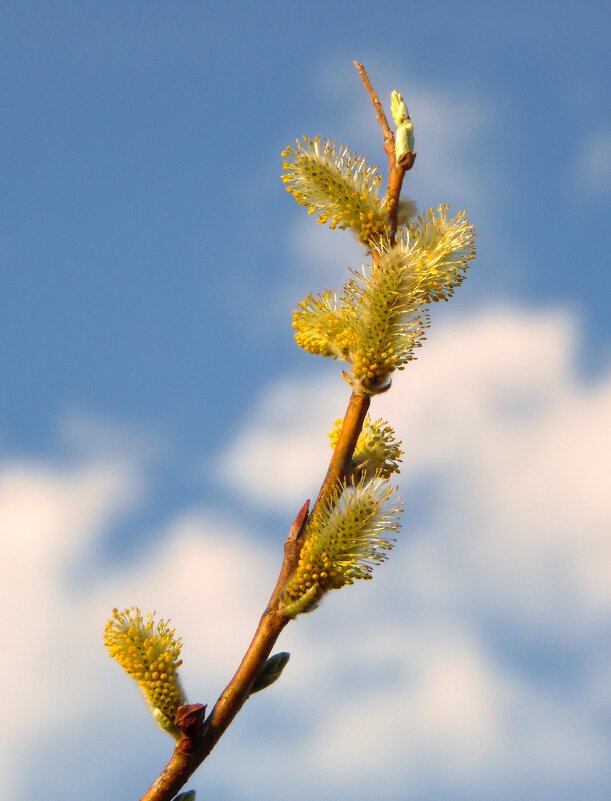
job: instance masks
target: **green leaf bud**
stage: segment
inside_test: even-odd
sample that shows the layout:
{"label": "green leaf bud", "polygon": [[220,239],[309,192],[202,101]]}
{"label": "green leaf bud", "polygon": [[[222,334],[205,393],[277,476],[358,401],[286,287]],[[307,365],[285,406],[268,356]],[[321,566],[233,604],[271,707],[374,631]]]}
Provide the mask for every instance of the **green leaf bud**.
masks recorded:
{"label": "green leaf bud", "polygon": [[395,135],[395,159],[397,163],[400,163],[404,157],[413,152],[414,148],[414,129],[413,124],[409,118],[398,126]]}
{"label": "green leaf bud", "polygon": [[279,679],[290,658],[290,652],[280,652],[267,659],[253,682],[250,692],[251,695],[268,687]]}

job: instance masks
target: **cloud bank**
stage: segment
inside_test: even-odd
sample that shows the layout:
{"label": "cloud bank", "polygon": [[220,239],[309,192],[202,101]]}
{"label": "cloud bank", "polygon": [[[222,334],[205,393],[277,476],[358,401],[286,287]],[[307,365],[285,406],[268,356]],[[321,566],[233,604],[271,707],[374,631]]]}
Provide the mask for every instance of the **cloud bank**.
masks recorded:
{"label": "cloud bank", "polygon": [[[611,376],[584,383],[577,370],[578,327],[572,315],[500,308],[469,319],[456,319],[432,331],[421,359],[396,378],[392,392],[375,400],[372,414],[388,418],[404,441],[407,454],[400,488],[408,504],[403,533],[388,563],[379,567],[373,582],[331,594],[322,608],[290,625],[279,646],[294,655],[280,683],[251,702],[191,786],[217,798],[306,799],[313,795],[341,799],[481,799],[503,801],[523,796],[602,801],[608,779],[603,722],[609,708],[608,656],[602,646],[610,605],[608,524],[611,500],[606,488]],[[138,796],[168,755],[172,741],[153,727],[135,689],[103,652],[100,633],[111,608],[135,603],[171,618],[184,639],[184,682],[191,699],[212,702],[235,667],[267,598],[279,560],[279,547],[246,533],[239,519],[204,508],[186,508],[124,563],[95,567],[95,550],[130,507],[142,502],[143,464],[91,451],[69,467],[48,458],[35,463],[6,459],[0,466],[0,520],[3,608],[14,629],[0,693],[11,724],[3,729],[0,766],[9,797],[59,799],[105,799]],[[284,509],[288,520],[304,498],[314,495],[329,454],[325,434],[346,403],[346,388],[338,378],[313,381],[296,374],[271,385],[223,458],[221,475],[233,477],[229,488],[263,510]],[[79,760],[71,759],[75,735],[79,740]],[[35,746],[37,769],[28,766]]]}

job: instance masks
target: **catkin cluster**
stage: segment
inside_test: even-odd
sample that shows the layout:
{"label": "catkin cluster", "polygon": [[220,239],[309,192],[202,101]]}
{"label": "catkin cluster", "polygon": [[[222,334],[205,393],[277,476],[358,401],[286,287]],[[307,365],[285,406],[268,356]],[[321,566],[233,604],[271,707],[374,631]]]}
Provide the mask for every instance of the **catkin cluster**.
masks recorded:
{"label": "catkin cluster", "polygon": [[[464,279],[469,262],[474,258],[474,229],[463,211],[450,219],[445,204],[415,218],[413,201],[400,201],[397,233],[391,236],[389,225],[389,199],[380,196],[381,178],[376,167],[368,167],[365,159],[325,139],[305,137],[283,152],[283,180],[289,193],[323,224],[329,223],[331,228],[350,229],[366,249],[367,263],[352,273],[339,292],[328,289],[317,295],[310,293],[294,310],[292,323],[297,344],[308,352],[344,361],[349,367],[343,374],[358,394],[374,395],[389,389],[393,372],[404,369],[422,343],[429,323],[428,305],[449,298]],[[381,419],[373,423],[367,418],[355,449],[349,471],[322,504],[316,506],[307,527],[298,566],[284,588],[284,613],[290,617],[315,607],[326,592],[352,583],[357,578],[370,578],[373,566],[384,559],[392,544],[401,504],[387,479],[398,470],[401,452],[391,427]],[[397,129],[395,135],[395,157],[398,165],[413,164],[414,128],[400,93],[392,92],[391,111]],[[338,420],[330,434],[332,447],[336,445],[343,422]]]}

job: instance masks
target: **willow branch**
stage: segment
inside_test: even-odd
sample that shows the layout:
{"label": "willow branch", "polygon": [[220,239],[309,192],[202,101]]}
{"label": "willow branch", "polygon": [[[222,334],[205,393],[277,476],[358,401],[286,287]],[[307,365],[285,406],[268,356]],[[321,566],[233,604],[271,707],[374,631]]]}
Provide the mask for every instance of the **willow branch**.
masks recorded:
{"label": "willow branch", "polygon": [[[139,801],[171,801],[207,757],[248,699],[253,682],[265,663],[280,634],[290,620],[281,613],[283,588],[297,566],[307,527],[309,502],[307,501],[296,516],[284,547],[284,556],[277,582],[247,650],[233,677],[219,697],[208,718],[204,719],[204,708],[199,704],[179,708],[176,721],[182,735],[170,760]],[[353,392],[350,398],[340,433],[314,508],[326,500],[339,482],[349,475],[354,451],[370,405],[370,395]],[[394,137],[378,97],[373,89],[363,66],[354,62],[374,104],[378,120],[385,137],[385,150],[393,162],[389,170],[388,196],[396,195],[395,205],[390,207],[389,223],[395,234],[398,197],[405,169],[394,164]]]}

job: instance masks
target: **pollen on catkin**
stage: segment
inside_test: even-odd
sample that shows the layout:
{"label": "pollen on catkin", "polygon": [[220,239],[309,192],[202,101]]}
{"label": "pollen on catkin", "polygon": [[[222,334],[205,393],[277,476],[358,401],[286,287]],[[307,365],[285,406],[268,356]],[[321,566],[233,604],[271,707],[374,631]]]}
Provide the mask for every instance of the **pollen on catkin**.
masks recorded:
{"label": "pollen on catkin", "polygon": [[322,224],[329,224],[331,228],[351,229],[362,243],[368,247],[385,235],[386,231],[388,210],[379,195],[381,180],[377,166],[369,167],[365,158],[351,153],[348,148],[318,137],[312,138],[305,136],[300,140],[296,140],[296,147],[289,146],[282,152],[284,173],[282,179],[288,192],[313,215],[318,214],[317,221]]}
{"label": "pollen on catkin", "polygon": [[351,354],[353,386],[372,394],[385,388],[392,373],[403,368],[413,357],[414,350],[421,344],[429,320],[423,305],[423,297],[413,274],[402,259],[396,259],[396,248],[391,248],[382,254],[378,262],[365,269],[344,287],[343,299],[353,308],[354,347]]}
{"label": "pollen on catkin", "polygon": [[298,305],[293,317],[296,342],[306,350],[346,361],[351,364],[349,380],[356,391],[375,394],[387,389],[393,372],[404,368],[415,356],[415,350],[422,344],[429,322],[428,305],[439,300],[447,300],[462,282],[469,263],[474,257],[474,229],[463,212],[448,220],[448,207],[442,205],[403,227],[393,245],[382,240],[378,244],[375,259],[352,277],[344,286],[338,297],[328,290],[316,297],[310,295]]}
{"label": "pollen on catkin", "polygon": [[295,339],[298,345],[310,353],[342,359],[346,359],[349,352],[351,340],[351,333],[349,325],[349,316],[344,309],[339,306],[335,292],[326,290],[315,298],[311,293],[298,304],[298,309],[294,311],[292,326],[295,331]]}
{"label": "pollen on catkin", "polygon": [[448,206],[442,203],[436,210],[431,209],[425,214],[421,214],[401,231],[396,248],[407,252],[407,258],[411,269],[418,280],[427,303],[447,300],[452,296],[455,289],[463,282],[469,263],[475,256],[475,228],[469,222],[466,212],[461,211],[453,219],[448,219]]}
{"label": "pollen on catkin", "polygon": [[[395,435],[391,426],[385,421],[381,419],[374,421],[367,414],[353,454],[351,475],[358,481],[363,477],[372,478],[376,475],[386,479],[395,472],[399,472],[399,464],[402,454],[401,443],[395,440]],[[338,440],[343,423],[343,418],[336,420],[329,436],[331,446],[334,450]]]}
{"label": "pollen on catkin", "polygon": [[395,489],[379,476],[369,480],[362,480],[355,484],[341,484],[332,496],[323,503],[310,521],[297,567],[284,588],[282,612],[289,618],[314,609],[326,592],[351,584],[358,579],[370,579],[375,565],[385,560],[394,541],[388,535],[398,531],[398,517],[403,506],[395,495]]}
{"label": "pollen on catkin", "polygon": [[154,614],[143,615],[137,607],[120,611],[115,609],[105,628],[104,641],[109,653],[138,684],[159,725],[177,738],[180,733],[173,723],[177,709],[186,702],[177,671],[182,662],[179,657],[182,645],[180,638],[176,638],[174,629],[169,628],[169,621],[154,622]]}

